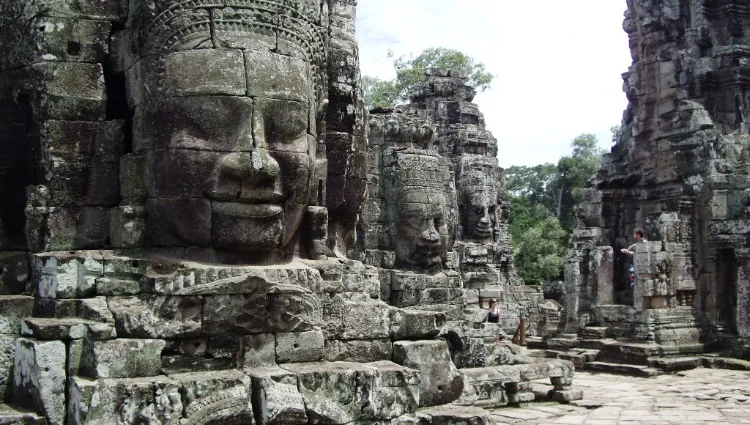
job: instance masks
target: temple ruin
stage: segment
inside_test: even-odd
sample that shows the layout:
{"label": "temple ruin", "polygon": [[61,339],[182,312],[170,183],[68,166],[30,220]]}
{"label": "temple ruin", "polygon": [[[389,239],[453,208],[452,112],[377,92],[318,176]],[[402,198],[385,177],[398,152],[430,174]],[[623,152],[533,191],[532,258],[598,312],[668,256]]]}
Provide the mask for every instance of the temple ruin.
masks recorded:
{"label": "temple ruin", "polygon": [[[525,356],[504,332],[528,317],[530,334],[544,336],[557,328],[559,312],[544,303],[541,290],[524,286],[515,273],[507,229],[507,204],[495,138],[488,132],[463,76],[447,70],[430,70],[408,104],[391,111],[364,111],[354,28],[355,0],[2,0],[0,8],[0,306],[0,423],[63,425],[210,424],[491,424],[488,407],[534,401],[531,380],[547,379],[550,399],[568,403],[583,396],[572,385],[574,366],[570,361]],[[501,301],[502,323],[486,323],[484,310],[492,297]]]}
{"label": "temple ruin", "polygon": [[[546,346],[586,367],[608,370],[623,364],[640,365],[643,373],[651,373],[647,366],[669,369],[694,367],[702,362],[698,355],[709,351],[750,360],[750,298],[748,234],[750,171],[747,81],[749,48],[748,39],[750,9],[747,2],[732,0],[677,1],[628,0],[623,28],[629,35],[633,66],[622,76],[629,103],[622,120],[622,133],[584,196],[585,200],[579,209],[579,227],[574,231],[565,272],[565,318],[561,334],[547,340]],[[620,251],[634,243],[633,230],[639,227],[646,231],[646,241],[636,244],[632,260],[634,264],[634,282],[629,277],[630,256]]]}

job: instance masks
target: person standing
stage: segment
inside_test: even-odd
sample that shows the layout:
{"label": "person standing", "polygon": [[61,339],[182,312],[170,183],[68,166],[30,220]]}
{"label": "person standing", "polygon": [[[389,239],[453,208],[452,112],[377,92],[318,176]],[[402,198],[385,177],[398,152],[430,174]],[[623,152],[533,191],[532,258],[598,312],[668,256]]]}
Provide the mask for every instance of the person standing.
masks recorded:
{"label": "person standing", "polygon": [[497,307],[497,300],[492,298],[489,302],[489,308],[487,314],[486,322],[491,323],[500,323],[500,313]]}
{"label": "person standing", "polygon": [[[642,228],[639,227],[634,229],[633,236],[637,242],[628,247],[620,250],[621,253],[632,257],[635,251],[636,244],[642,242],[646,242],[645,234]],[[631,287],[635,286],[636,278],[636,272],[634,262],[631,262],[629,269],[629,276],[631,283]]]}

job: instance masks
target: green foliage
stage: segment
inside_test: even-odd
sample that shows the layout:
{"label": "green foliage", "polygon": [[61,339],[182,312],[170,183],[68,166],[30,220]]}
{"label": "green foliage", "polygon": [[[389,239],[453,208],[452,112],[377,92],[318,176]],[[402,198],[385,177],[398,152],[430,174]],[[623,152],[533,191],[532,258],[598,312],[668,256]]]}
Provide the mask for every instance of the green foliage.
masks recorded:
{"label": "green foliage", "polygon": [[530,208],[540,205],[552,211],[555,205],[554,186],[557,170],[555,164],[548,163],[532,166],[512,166],[505,169],[505,177],[507,190],[511,194],[526,200]]}
{"label": "green foliage", "polygon": [[398,92],[394,85],[394,81],[383,80],[375,77],[365,76],[362,79],[364,94],[364,100],[365,104],[368,109],[383,108],[391,108],[395,106],[395,100],[398,95]]}
{"label": "green foliage", "polygon": [[467,76],[467,84],[480,92],[489,89],[494,76],[486,71],[484,64],[479,62],[460,51],[439,47],[437,48],[429,48],[416,56],[412,55],[396,57],[390,51],[388,57],[392,59],[396,73],[396,78],[392,80],[384,80],[367,76],[363,77],[363,85],[365,93],[365,104],[368,109],[380,107],[391,108],[400,103],[406,102],[409,91],[416,85],[424,81],[424,73],[427,68],[439,68],[457,71]]}
{"label": "green foliage", "polygon": [[[564,265],[564,257],[568,232],[563,229],[557,219],[551,215],[542,218],[532,214],[530,218],[525,218],[526,223],[534,223],[526,229],[517,237],[512,239],[514,246],[516,267],[521,278],[528,284],[538,284],[544,281],[560,278]],[[511,206],[511,218],[514,211]],[[511,221],[515,221],[512,217]],[[513,223],[517,225],[521,223]]]}
{"label": "green foliage", "polygon": [[570,232],[576,225],[575,207],[581,200],[581,190],[594,175],[601,165],[602,150],[597,146],[598,140],[594,134],[581,134],[572,141],[571,145],[573,149],[571,155],[562,157],[558,162],[555,189],[557,193],[556,216],[564,228]]}
{"label": "green foliage", "polygon": [[619,126],[621,125],[611,126],[610,131],[612,135],[612,142],[613,144],[617,144],[619,142],[623,135],[623,130],[621,126]]}
{"label": "green foliage", "polygon": [[576,204],[581,201],[581,190],[600,167],[602,152],[597,146],[598,140],[593,134],[582,134],[571,142],[571,154],[563,157],[555,164],[548,163],[532,166],[512,166],[505,170],[506,186],[510,194],[510,220],[509,229],[516,256],[515,261],[520,276],[528,283],[536,283],[546,280],[560,278],[563,269],[564,257],[568,236],[577,223],[575,212]]}

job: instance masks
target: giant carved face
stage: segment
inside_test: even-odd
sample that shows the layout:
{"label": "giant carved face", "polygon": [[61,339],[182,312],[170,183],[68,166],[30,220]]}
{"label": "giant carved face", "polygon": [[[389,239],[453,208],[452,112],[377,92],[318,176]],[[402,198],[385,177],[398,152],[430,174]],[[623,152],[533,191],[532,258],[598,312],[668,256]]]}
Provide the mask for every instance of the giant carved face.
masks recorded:
{"label": "giant carved face", "polygon": [[[272,53],[261,56],[229,50],[228,55],[239,55],[247,63],[241,70],[247,72],[246,86],[240,88],[253,96],[202,95],[157,99],[140,106],[137,144],[146,152],[148,193],[147,210],[152,228],[150,241],[158,246],[208,246],[227,249],[253,251],[258,255],[287,251],[297,232],[309,199],[316,145],[316,132],[311,100],[312,92],[307,67],[304,62]],[[192,62],[185,60],[184,65],[198,68],[180,73],[210,74],[193,80],[197,82],[210,80],[213,66],[206,62]],[[284,84],[283,91],[275,87],[275,83]],[[171,56],[186,54],[180,51]]]}
{"label": "giant carved face", "polygon": [[489,196],[488,191],[478,190],[468,194],[467,204],[464,213],[466,230],[470,238],[479,239],[490,239],[493,235],[494,225],[495,221],[496,197]]}
{"label": "giant carved face", "polygon": [[[450,173],[436,156],[427,154],[424,150],[399,155],[397,168],[394,173],[395,185],[389,199],[390,207],[390,230],[398,267],[423,271],[438,271],[446,258],[446,253],[452,241],[453,218],[451,212],[455,213],[455,201],[453,191],[450,197],[446,183],[450,178]],[[454,200],[453,209],[450,208],[450,199]]]}
{"label": "giant carved face", "polygon": [[[144,40],[159,54],[143,56],[128,74],[128,79],[141,82],[142,91],[131,93],[135,105],[134,132],[134,151],[144,154],[146,188],[147,240],[151,247],[177,247],[209,252],[221,262],[224,254],[241,257],[242,261],[264,263],[287,259],[294,253],[301,222],[312,195],[317,140],[316,111],[320,102],[321,64],[312,65],[311,59],[325,57],[318,44],[320,31],[310,29],[307,42],[281,40],[282,29],[264,32],[263,28],[314,27],[315,16],[308,21],[283,19],[288,8],[296,13],[319,13],[319,7],[310,2],[299,0],[298,9],[279,3],[279,16],[259,14],[263,4],[251,1],[238,2],[236,7],[215,9],[208,15],[201,7],[178,9],[183,20],[165,21],[165,29],[157,29],[155,24],[145,25],[153,32]],[[173,42],[175,24],[186,26],[179,42]],[[165,12],[152,17],[156,23],[171,16]]]}
{"label": "giant carved face", "polygon": [[410,192],[403,195],[402,200],[397,209],[395,244],[396,257],[401,264],[422,268],[439,268],[445,258],[450,238],[447,221],[447,208],[446,195],[441,193],[417,192]]}
{"label": "giant carved face", "polygon": [[487,164],[482,161],[469,161],[462,166],[463,174],[461,180],[462,210],[462,217],[465,236],[471,239],[484,240],[492,238],[496,222],[497,190],[494,182],[492,164]]}

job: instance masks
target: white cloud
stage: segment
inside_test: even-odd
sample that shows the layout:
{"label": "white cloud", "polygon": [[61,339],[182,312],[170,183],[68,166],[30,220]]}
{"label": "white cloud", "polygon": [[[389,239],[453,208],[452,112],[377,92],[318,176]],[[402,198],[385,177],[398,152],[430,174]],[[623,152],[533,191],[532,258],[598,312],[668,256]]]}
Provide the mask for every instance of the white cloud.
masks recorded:
{"label": "white cloud", "polygon": [[460,50],[486,64],[488,71],[496,75],[492,89],[478,95],[475,101],[485,115],[488,127],[498,139],[500,165],[505,166],[556,162],[559,157],[570,152],[569,143],[577,135],[585,132],[597,134],[602,148],[611,147],[609,128],[619,123],[627,102],[623,93],[621,75],[631,63],[627,36],[621,28],[626,1],[606,0],[543,0],[531,1],[483,0],[358,0],[357,30],[363,74],[393,78],[392,63],[386,56],[389,49],[398,55],[420,52],[429,47],[446,47]]}

